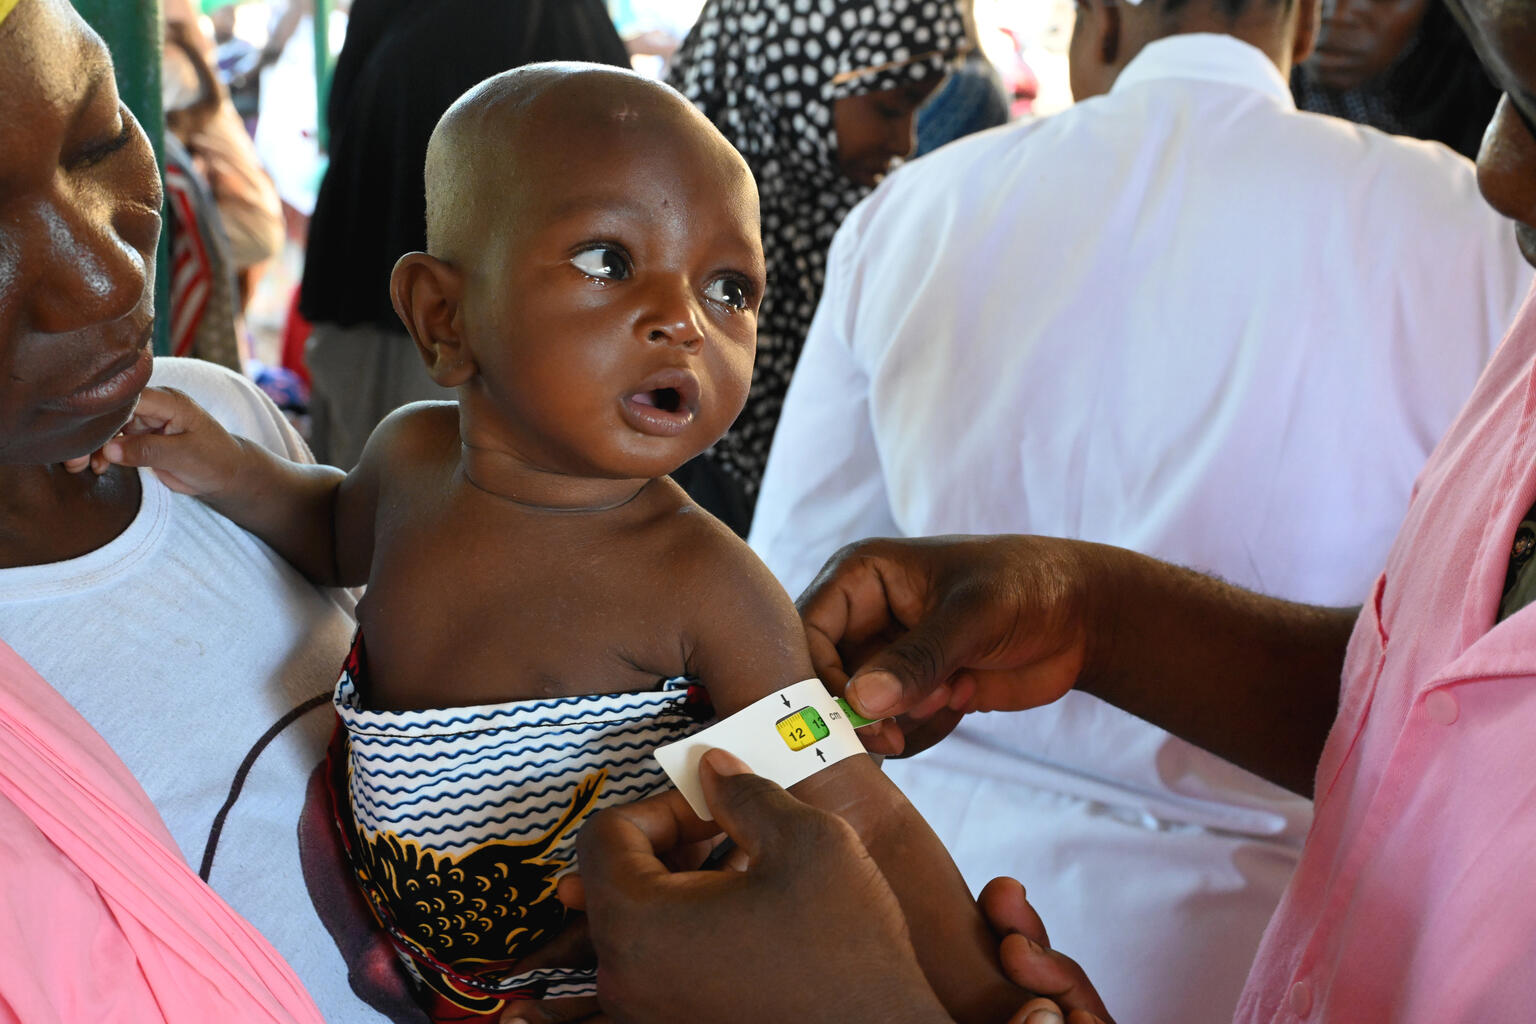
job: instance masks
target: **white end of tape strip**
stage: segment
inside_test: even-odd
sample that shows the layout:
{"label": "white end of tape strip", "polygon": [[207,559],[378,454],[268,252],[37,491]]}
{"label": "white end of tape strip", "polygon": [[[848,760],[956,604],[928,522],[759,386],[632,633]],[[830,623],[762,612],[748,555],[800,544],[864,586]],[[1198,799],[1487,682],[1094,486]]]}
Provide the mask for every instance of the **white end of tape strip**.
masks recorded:
{"label": "white end of tape strip", "polygon": [[759,700],[706,729],[677,742],[657,748],[654,755],[695,813],[705,820],[711,820],[699,780],[699,761],[708,750],[719,747],[739,757],[756,773],[786,788],[848,757],[866,752],[846,714],[820,681],[813,678],[792,685]]}

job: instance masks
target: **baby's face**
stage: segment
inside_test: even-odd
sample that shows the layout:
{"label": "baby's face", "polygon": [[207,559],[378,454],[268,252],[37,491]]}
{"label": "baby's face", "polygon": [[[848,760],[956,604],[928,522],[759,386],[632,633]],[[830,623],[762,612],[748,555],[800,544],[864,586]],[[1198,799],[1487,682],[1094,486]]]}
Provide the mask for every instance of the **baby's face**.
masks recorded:
{"label": "baby's face", "polygon": [[590,477],[647,478],[664,475],[713,443],[739,414],[748,393],[765,272],[758,225],[758,198],[750,174],[732,149],[688,122],[620,109],[607,132],[560,132],[537,152],[517,158],[516,197],[504,204],[508,223],[489,233],[484,259],[470,271],[464,319],[483,385],[515,450],[543,467]]}

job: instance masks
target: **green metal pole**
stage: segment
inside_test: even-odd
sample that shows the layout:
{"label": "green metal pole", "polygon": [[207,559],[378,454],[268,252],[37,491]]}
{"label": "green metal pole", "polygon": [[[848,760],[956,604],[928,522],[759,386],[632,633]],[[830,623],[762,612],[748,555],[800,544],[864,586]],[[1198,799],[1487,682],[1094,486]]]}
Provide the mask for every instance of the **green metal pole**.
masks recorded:
{"label": "green metal pole", "polygon": [[[164,122],[161,77],[163,43],[160,0],[73,0],[76,10],[104,39],[112,54],[120,96],[139,121],[148,135],[163,170]],[[167,354],[168,344],[170,263],[168,233],[162,230],[155,277],[157,325],[154,345],[157,354]]]}
{"label": "green metal pole", "polygon": [[330,0],[314,0],[313,22],[316,89],[318,141],[321,152],[327,152],[329,144],[327,110],[331,68],[329,32],[329,15],[332,6]]}

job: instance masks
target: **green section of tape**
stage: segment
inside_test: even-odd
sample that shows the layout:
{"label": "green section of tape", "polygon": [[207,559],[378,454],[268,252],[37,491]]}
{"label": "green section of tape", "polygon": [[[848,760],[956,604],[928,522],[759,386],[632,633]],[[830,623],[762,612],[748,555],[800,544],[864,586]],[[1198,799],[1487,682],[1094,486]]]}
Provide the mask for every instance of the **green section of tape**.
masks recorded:
{"label": "green section of tape", "polygon": [[855,729],[859,728],[879,720],[868,718],[860,714],[843,698],[838,697],[834,699]]}

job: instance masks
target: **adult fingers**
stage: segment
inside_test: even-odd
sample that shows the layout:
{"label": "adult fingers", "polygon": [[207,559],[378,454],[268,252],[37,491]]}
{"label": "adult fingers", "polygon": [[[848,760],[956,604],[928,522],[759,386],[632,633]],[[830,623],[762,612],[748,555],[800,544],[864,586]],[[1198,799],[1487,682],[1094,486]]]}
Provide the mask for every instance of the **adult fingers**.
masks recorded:
{"label": "adult fingers", "polygon": [[701,784],[706,801],[717,825],[732,839],[750,862],[759,862],[765,850],[780,845],[792,825],[818,815],[775,783],[751,773],[748,765],[727,751],[715,749],[706,753],[701,763]]}
{"label": "adult fingers", "polygon": [[1065,1013],[1055,1002],[1047,998],[1041,997],[1029,1001],[1009,1018],[1008,1024],[1065,1024]]}
{"label": "adult fingers", "polygon": [[995,934],[1000,938],[1012,933],[1022,934],[1041,946],[1049,947],[1050,943],[1044,923],[1027,899],[1025,887],[1012,877],[1000,876],[990,881],[982,890],[977,899],[978,906]]}
{"label": "adult fingers", "polygon": [[1068,1012],[1081,1011],[1107,1024],[1113,1022],[1086,973],[1071,959],[1019,933],[1013,933],[1004,938],[999,949],[1000,960],[1005,973],[1011,981],[1025,989],[1048,997]]}
{"label": "adult fingers", "polygon": [[950,710],[945,708],[925,718],[917,719],[905,717],[899,720],[903,734],[903,749],[899,752],[901,756],[911,756],[930,748],[952,732],[963,716],[961,712]]}
{"label": "adult fingers", "polygon": [[587,919],[583,914],[573,914],[568,916],[560,931],[548,942],[515,963],[513,974],[549,968],[594,966],[596,960],[591,941]]}
{"label": "adult fingers", "polygon": [[659,857],[684,843],[696,842],[718,833],[719,825],[698,819],[678,790],[670,790],[631,804],[605,809],[584,825],[577,839],[578,862],[581,876],[580,890],[567,890],[585,906],[587,883],[606,888],[616,886],[625,890],[657,883],[671,872]]}
{"label": "adult fingers", "polygon": [[586,904],[585,885],[579,873],[570,873],[561,878],[557,884],[557,898],[570,910],[581,912],[585,912]]}
{"label": "adult fingers", "polygon": [[873,539],[849,545],[833,555],[796,603],[807,631],[814,666],[826,681],[840,685],[871,648],[882,645],[921,617],[929,598],[933,545]]}
{"label": "adult fingers", "polygon": [[905,737],[902,729],[895,719],[885,719],[876,723],[860,728],[857,733],[866,750],[873,754],[897,757],[903,755],[905,748]]}
{"label": "adult fingers", "polygon": [[1030,1000],[1008,1019],[1008,1024],[1109,1024],[1109,1021],[1085,1010],[1066,1010],[1056,1004],[1054,999],[1039,998]]}
{"label": "adult fingers", "polygon": [[[845,695],[865,715],[875,717],[912,713],[924,718],[939,708],[964,705],[973,694],[963,669],[993,654],[1004,637],[998,635],[996,597],[991,565],[968,563],[964,546],[946,538],[914,542],[870,541],[848,547],[832,558],[798,604],[816,670],[835,687],[847,680]],[[967,686],[963,693],[954,689],[963,682]]]}
{"label": "adult fingers", "polygon": [[965,593],[946,596],[899,637],[875,653],[852,673],[844,696],[868,718],[915,712],[922,717],[948,705],[953,696],[950,683],[970,662],[994,648],[997,638],[988,634],[986,614]]}
{"label": "adult fingers", "polygon": [[1104,1020],[1091,1013],[1081,1010],[1066,1011],[1052,1000],[1042,997],[1030,1001],[1010,1018],[1009,1024],[1108,1024]]}
{"label": "adult fingers", "polygon": [[575,997],[571,998],[536,1001],[521,1001],[507,1004],[500,1015],[498,1024],[573,1024],[578,1021],[584,1024],[611,1024],[611,1019],[599,1010],[596,997]]}

